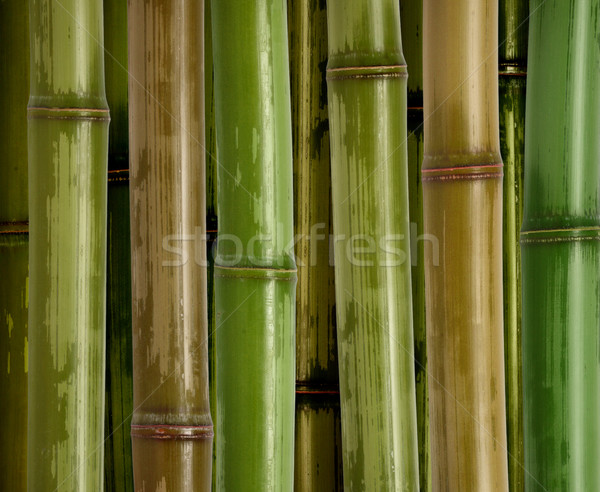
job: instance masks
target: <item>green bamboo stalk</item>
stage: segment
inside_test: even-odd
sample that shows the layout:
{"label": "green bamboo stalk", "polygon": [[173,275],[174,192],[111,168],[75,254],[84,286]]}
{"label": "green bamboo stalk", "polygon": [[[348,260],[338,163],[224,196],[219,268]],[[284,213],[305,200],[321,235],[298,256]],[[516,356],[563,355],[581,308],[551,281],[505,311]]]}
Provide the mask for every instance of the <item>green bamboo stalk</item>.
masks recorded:
{"label": "green bamboo stalk", "polygon": [[217,252],[215,263],[215,297],[217,317],[217,489],[221,491],[292,491],[294,476],[294,335],[296,270],[293,251],[292,148],[285,0],[271,0],[259,2],[214,0],[212,4],[212,14],[217,151],[220,164],[218,170],[218,210],[219,226]]}
{"label": "green bamboo stalk", "polygon": [[209,491],[211,486],[212,437],[213,433],[209,406],[207,332],[205,232],[204,107],[203,38],[204,6],[202,1],[133,0],[129,2],[128,19],[129,67],[129,105],[131,181],[131,212],[134,412],[131,426],[135,490],[188,490]]}
{"label": "green bamboo stalk", "polygon": [[409,73],[407,86],[408,100],[408,130],[407,143],[411,250],[411,270],[413,313],[413,321],[417,415],[417,426],[419,450],[419,475],[420,491],[431,491],[430,447],[429,442],[429,410],[426,333],[424,251],[423,208],[423,199],[421,177],[421,166],[423,158],[424,133],[423,128],[423,55],[422,46],[423,24],[423,0],[400,1],[401,28],[404,40],[403,47]]}
{"label": "green bamboo stalk", "polygon": [[329,151],[329,124],[327,112],[326,76],[327,50],[327,15],[325,3],[318,0],[288,1],[288,12],[294,174],[294,220],[298,266],[298,282],[296,294],[296,393],[295,476],[294,491],[342,490],[342,475],[341,442],[337,348],[335,325],[334,269],[329,257],[329,237],[332,232],[331,211],[331,189]]}
{"label": "green bamboo stalk", "polygon": [[526,74],[527,68],[527,41],[529,6],[528,0],[501,0],[499,4],[499,51],[500,148],[504,164],[503,202],[503,261],[504,335],[507,425],[508,438],[509,488],[512,492],[524,491],[524,470],[522,385],[521,328],[521,258],[519,241],[523,207],[522,185],[523,179]]}
{"label": "green bamboo stalk", "polygon": [[345,490],[417,490],[419,479],[412,322],[406,128],[406,69],[400,36],[399,4],[394,0],[361,1],[355,0],[332,0],[328,5],[329,60],[328,65],[328,93],[331,134],[333,220],[335,235],[335,275],[342,424],[342,443],[344,466]]}
{"label": "green bamboo stalk", "polygon": [[104,0],[106,96],[111,112],[111,124],[109,129],[107,263],[107,319],[106,364],[105,459],[104,491],[128,492],[133,490],[133,476],[130,429],[133,401],[132,351],[130,231],[129,208],[129,177],[127,89],[128,85],[127,68],[127,4],[125,0]]}
{"label": "green bamboo stalk", "polygon": [[103,486],[103,449],[105,345],[106,237],[106,184],[109,116],[105,96],[104,83],[102,2],[77,0],[30,0],[31,81],[28,111],[30,242],[29,377],[28,428],[28,491],[102,490]]}
{"label": "green bamboo stalk", "polygon": [[[218,221],[217,216],[217,169],[218,165],[216,143],[215,107],[214,88],[214,75],[212,49],[212,29],[211,0],[206,0],[204,4],[205,9],[204,28],[204,54],[205,70],[204,74],[205,94],[205,154],[206,176],[206,212],[207,234],[207,292],[208,324],[209,334],[208,338],[210,411],[212,416],[217,416],[216,361],[216,317],[214,291],[214,264]],[[217,474],[217,448],[215,435],[213,439],[212,472],[212,491],[217,492],[217,482],[215,478]]]}
{"label": "green bamboo stalk", "polygon": [[530,5],[528,81],[525,158],[524,216],[521,234],[523,295],[523,403],[524,411],[525,487],[526,491],[549,490],[600,490],[600,338],[600,138],[600,45],[598,41],[600,0],[579,1],[535,0]]}
{"label": "green bamboo stalk", "polygon": [[28,296],[28,246],[27,139],[27,126],[26,109],[28,97],[29,70],[28,3],[17,0],[0,2],[0,30],[2,37],[0,48],[0,105],[3,111],[3,117],[0,121],[0,182],[2,186],[0,193],[0,273],[2,280],[0,287],[0,393],[3,397],[0,402],[0,480],[0,490],[23,492],[27,489],[27,430],[28,322],[27,318]]}
{"label": "green bamboo stalk", "polygon": [[429,383],[432,490],[508,490],[507,453],[504,370],[502,274],[502,163],[499,146],[497,61],[498,5],[494,0],[425,0],[424,5],[424,93],[425,143],[422,171],[425,231],[436,240],[425,249],[427,340]]}
{"label": "green bamboo stalk", "polygon": [[[133,491],[133,477],[131,449],[130,427],[133,405],[132,355],[131,324],[131,282],[129,196],[128,171],[109,172],[108,186],[107,291],[106,389],[105,434],[105,491]],[[109,150],[109,164],[112,157]]]}

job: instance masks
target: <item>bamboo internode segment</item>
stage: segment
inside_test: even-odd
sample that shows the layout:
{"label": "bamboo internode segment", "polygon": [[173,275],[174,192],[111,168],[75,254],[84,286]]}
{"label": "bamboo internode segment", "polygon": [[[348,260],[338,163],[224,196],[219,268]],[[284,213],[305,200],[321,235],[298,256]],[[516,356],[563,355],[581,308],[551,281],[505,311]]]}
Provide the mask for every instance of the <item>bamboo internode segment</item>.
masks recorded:
{"label": "bamboo internode segment", "polygon": [[504,377],[502,269],[502,162],[499,151],[498,114],[497,53],[498,14],[496,2],[475,0],[443,1],[425,0],[424,5],[424,92],[425,144],[422,176],[423,186],[425,232],[439,241],[439,256],[426,250],[427,332],[430,408],[430,429],[433,490],[508,490]]}
{"label": "bamboo internode segment", "polygon": [[218,165],[218,210],[219,230],[215,264],[217,419],[217,489],[236,491],[285,491],[293,489],[295,348],[294,338],[296,271],[293,250],[292,144],[286,7],[284,0],[252,1],[213,1],[212,10],[215,105]]}
{"label": "bamboo internode segment", "polygon": [[[329,59],[328,64],[328,93],[331,140],[334,234],[341,239],[335,245],[335,276],[344,471],[344,489],[349,490],[417,490],[419,482],[412,323],[406,136],[406,69],[402,51],[398,2],[385,0],[369,2],[338,0],[328,2]],[[352,249],[356,237],[384,247]],[[385,241],[391,238],[392,252]]]}
{"label": "bamboo internode segment", "polygon": [[[208,384],[206,280],[205,212],[203,59],[203,2],[137,0],[129,3],[129,107],[131,182],[131,222],[133,329],[133,367],[134,413],[132,421],[132,437],[135,490],[144,490],[164,487],[169,490],[210,490],[212,439],[207,433],[203,439],[183,440],[172,434],[165,440],[164,427],[212,427],[209,405]],[[164,438],[146,439],[148,431]],[[147,431],[140,437],[139,426]]]}
{"label": "bamboo internode segment", "polygon": [[600,1],[596,0],[582,1],[536,1],[531,2],[525,157],[525,202],[521,239],[523,287],[523,387],[525,467],[525,490],[600,490],[600,357],[598,349],[600,345],[600,158],[600,46],[598,42]]}

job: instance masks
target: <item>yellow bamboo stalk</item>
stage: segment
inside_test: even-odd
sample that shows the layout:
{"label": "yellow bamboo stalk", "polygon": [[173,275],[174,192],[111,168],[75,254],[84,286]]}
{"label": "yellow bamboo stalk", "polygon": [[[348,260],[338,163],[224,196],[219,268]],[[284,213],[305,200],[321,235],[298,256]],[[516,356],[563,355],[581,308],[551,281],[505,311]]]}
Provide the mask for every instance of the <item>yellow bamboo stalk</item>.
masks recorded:
{"label": "yellow bamboo stalk", "polygon": [[508,490],[504,378],[502,269],[502,163],[499,148],[497,63],[497,2],[490,0],[424,0],[424,98],[425,144],[422,178],[423,184],[425,233],[435,236],[439,250],[425,246],[428,362],[429,374],[432,490],[452,490],[497,491]]}

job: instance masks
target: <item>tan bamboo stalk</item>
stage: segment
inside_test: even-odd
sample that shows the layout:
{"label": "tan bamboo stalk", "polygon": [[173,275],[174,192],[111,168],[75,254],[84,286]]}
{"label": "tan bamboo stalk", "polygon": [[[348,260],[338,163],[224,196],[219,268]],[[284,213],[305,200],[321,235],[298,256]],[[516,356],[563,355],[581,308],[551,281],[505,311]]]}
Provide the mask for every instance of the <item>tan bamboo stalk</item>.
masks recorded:
{"label": "tan bamboo stalk", "polygon": [[204,7],[202,1],[130,0],[128,13],[129,55],[129,118],[130,136],[134,405],[132,432],[134,479],[135,490],[209,491],[211,484],[212,452],[212,425],[209,408],[208,379],[205,241],[204,163],[203,24]]}
{"label": "tan bamboo stalk", "polygon": [[294,177],[294,224],[297,241],[295,249],[298,265],[298,280],[296,297],[296,399],[295,462],[295,491],[329,490],[342,490],[341,431],[335,313],[334,269],[330,258],[330,236],[333,231],[331,220],[331,189],[329,153],[329,124],[327,110],[326,78],[327,48],[327,14],[325,4],[317,0],[288,1],[288,9]]}
{"label": "tan bamboo stalk", "polygon": [[425,146],[422,170],[425,232],[434,236],[439,244],[439,254],[432,248],[426,247],[426,292],[432,482],[432,490],[508,490],[504,378],[502,270],[502,162],[499,149],[497,60],[498,5],[495,0],[424,0],[424,94]]}

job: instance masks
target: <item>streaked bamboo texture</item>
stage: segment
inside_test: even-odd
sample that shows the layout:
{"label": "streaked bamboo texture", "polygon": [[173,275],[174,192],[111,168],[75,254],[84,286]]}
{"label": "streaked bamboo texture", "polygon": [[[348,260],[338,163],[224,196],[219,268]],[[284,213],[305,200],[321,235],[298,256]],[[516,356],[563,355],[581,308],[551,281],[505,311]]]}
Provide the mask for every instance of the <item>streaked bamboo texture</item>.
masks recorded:
{"label": "streaked bamboo texture", "polygon": [[0,124],[0,182],[2,188],[0,194],[0,275],[2,279],[0,286],[0,393],[3,397],[0,401],[0,454],[0,490],[23,492],[27,489],[27,430],[28,322],[27,317],[29,277],[28,267],[27,126],[26,106],[29,94],[29,64],[28,3],[20,0],[0,2],[0,30],[2,37],[0,48],[0,104],[3,114]]}
{"label": "streaked bamboo texture", "polygon": [[394,0],[363,2],[356,0],[333,0],[328,3],[328,91],[331,149],[333,220],[335,237],[335,279],[342,422],[344,490],[417,490],[419,479],[412,322],[406,128],[406,69],[400,36],[399,4]]}
{"label": "streaked bamboo texture", "polygon": [[109,115],[105,97],[103,51],[103,17],[102,2],[77,0],[30,0],[30,96],[28,110],[30,245],[29,252],[30,284],[29,323],[28,491],[103,490],[106,254],[106,188]]}
{"label": "streaked bamboo texture", "polygon": [[331,210],[331,187],[329,153],[329,124],[327,112],[326,75],[327,51],[327,13],[324,3],[317,0],[288,1],[289,44],[294,155],[294,222],[298,268],[298,279],[296,305],[296,378],[295,491],[333,491],[342,490],[341,432],[335,316],[334,267],[330,260]]}
{"label": "streaked bamboo texture", "polygon": [[424,246],[428,238],[424,235],[423,224],[423,199],[421,177],[421,168],[423,157],[424,132],[423,127],[423,53],[422,49],[423,23],[423,0],[418,0],[400,1],[401,28],[403,35],[403,48],[409,75],[407,86],[408,91],[408,134],[407,138],[410,230],[411,268],[415,365],[416,396],[419,452],[419,478],[420,490],[424,492],[431,490],[430,448],[429,441],[429,407],[427,365],[424,253]]}
{"label": "streaked bamboo texture", "polygon": [[584,491],[600,490],[600,298],[600,48],[598,40],[600,29],[600,0],[579,1],[535,0],[530,5],[528,76],[527,84],[524,204],[524,216],[521,236],[523,288],[523,385],[525,470],[525,491],[554,490]]}
{"label": "streaked bamboo texture", "polygon": [[202,1],[130,0],[128,9],[130,162],[131,166],[131,232],[134,414],[131,425],[135,490],[182,490],[209,491],[211,486],[212,450],[212,424],[209,405],[207,332],[205,217],[203,24],[204,6]]}
{"label": "streaked bamboo texture", "polygon": [[222,491],[289,491],[293,489],[294,458],[295,306],[296,272],[293,250],[292,144],[286,4],[285,0],[268,0],[260,2],[214,0],[212,4],[214,79],[218,167],[218,214],[219,226],[215,275],[217,374],[217,490]]}
{"label": "streaked bamboo texture", "polygon": [[432,482],[432,490],[508,490],[503,334],[502,255],[502,162],[499,149],[497,59],[498,21],[497,1],[487,0],[424,1],[424,95],[425,145],[422,171],[425,232],[435,239],[425,248],[426,300]]}
{"label": "streaked bamboo texture", "polygon": [[131,295],[130,227],[129,214],[129,174],[127,93],[128,89],[127,64],[127,0],[104,0],[106,96],[111,113],[111,122],[109,130],[107,254],[107,288],[106,389],[105,420],[105,476],[104,491],[128,492],[133,490],[133,474],[131,448],[130,426],[133,406]]}
{"label": "streaked bamboo texture", "polygon": [[519,241],[523,206],[523,170],[525,135],[525,106],[527,59],[527,43],[529,4],[528,0],[500,0],[499,5],[499,66],[500,140],[501,152],[504,164],[503,205],[503,254],[504,334],[509,477],[509,489],[513,492],[524,491],[524,470],[522,384],[521,316],[521,261]]}

